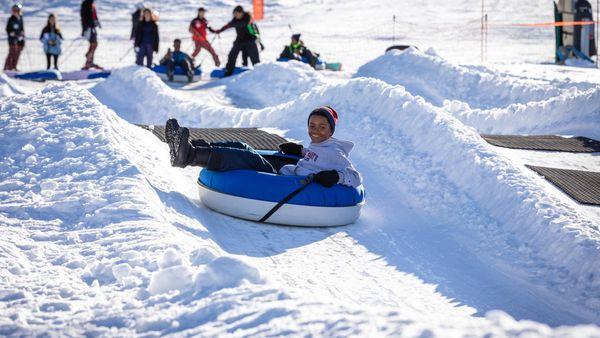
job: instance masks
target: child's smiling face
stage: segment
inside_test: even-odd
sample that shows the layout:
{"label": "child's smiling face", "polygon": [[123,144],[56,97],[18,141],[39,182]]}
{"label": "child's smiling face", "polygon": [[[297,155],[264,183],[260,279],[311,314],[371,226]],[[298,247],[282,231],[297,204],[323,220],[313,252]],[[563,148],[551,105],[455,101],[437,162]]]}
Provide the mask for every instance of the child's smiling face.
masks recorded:
{"label": "child's smiling face", "polygon": [[320,143],[326,140],[332,136],[331,126],[329,124],[328,119],[323,116],[319,115],[314,115],[310,117],[308,127],[308,133],[312,143]]}

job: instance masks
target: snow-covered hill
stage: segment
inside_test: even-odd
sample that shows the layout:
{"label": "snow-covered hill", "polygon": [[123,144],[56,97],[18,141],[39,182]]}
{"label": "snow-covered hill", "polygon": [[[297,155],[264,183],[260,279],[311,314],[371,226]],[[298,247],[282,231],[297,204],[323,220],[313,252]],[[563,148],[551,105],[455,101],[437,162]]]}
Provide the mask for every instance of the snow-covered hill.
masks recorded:
{"label": "snow-covered hill", "polygon": [[[37,84],[0,77],[0,277],[0,336],[155,336],[171,334],[178,336],[372,336],[439,337],[480,336],[600,337],[600,207],[580,205],[523,165],[532,164],[600,172],[600,158],[595,155],[501,149],[487,144],[478,133],[563,134],[600,138],[600,90],[597,70],[542,66],[538,63],[551,57],[552,37],[546,30],[491,27],[491,59],[512,62],[532,60],[539,64],[465,64],[478,58],[478,6],[462,1],[435,2],[361,1],[270,1],[261,28],[267,49],[262,59],[274,59],[290,34],[289,24],[327,57],[344,61],[346,72],[317,72],[304,64],[265,62],[234,78],[183,85],[166,85],[150,70],[129,65],[132,55],[127,56],[130,2],[119,0],[97,1],[103,25],[100,60],[117,67],[107,80]],[[208,210],[198,199],[195,184],[199,168],[170,168],[167,146],[137,124],[162,124],[171,116],[192,127],[260,127],[306,143],[306,118],[314,106],[332,104],[341,113],[335,136],[357,143],[350,157],[365,179],[367,203],[357,223],[345,227],[310,229],[265,225],[234,219]],[[78,0],[28,1],[28,31],[34,32],[51,9],[59,13],[71,39],[78,35]],[[186,35],[186,24],[198,4],[192,1],[148,1],[161,12],[161,41]],[[550,21],[547,3],[489,2],[491,20],[499,22]],[[391,43],[389,17],[396,13],[398,37],[427,51],[382,52]],[[226,22],[235,1],[204,1],[214,24]],[[65,69],[79,65],[84,45],[72,39],[74,53],[65,64]],[[229,32],[214,44],[223,58],[233,35]],[[24,69],[35,68],[36,57],[33,50],[22,59]]]}

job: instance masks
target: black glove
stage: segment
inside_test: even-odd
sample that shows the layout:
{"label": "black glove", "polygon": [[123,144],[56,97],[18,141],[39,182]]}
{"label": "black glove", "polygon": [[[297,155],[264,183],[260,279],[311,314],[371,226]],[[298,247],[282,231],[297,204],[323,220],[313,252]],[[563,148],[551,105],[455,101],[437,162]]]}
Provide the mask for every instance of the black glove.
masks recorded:
{"label": "black glove", "polygon": [[327,171],[322,171],[314,175],[314,181],[322,185],[327,188],[333,187],[334,185],[338,183],[339,179],[339,175],[337,171],[333,170],[329,170]]}
{"label": "black glove", "polygon": [[285,154],[299,156],[297,157],[302,157],[302,152],[303,146],[299,144],[297,144],[290,142],[286,142],[288,143],[283,143],[279,145],[279,149]]}

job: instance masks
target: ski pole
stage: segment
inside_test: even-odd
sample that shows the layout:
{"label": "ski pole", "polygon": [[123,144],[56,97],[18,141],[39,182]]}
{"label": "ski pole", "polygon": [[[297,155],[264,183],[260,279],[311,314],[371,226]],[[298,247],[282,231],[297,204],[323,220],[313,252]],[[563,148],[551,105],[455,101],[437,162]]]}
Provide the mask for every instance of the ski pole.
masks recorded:
{"label": "ski pole", "polygon": [[[76,42],[80,42],[83,40],[79,37],[75,39],[71,42],[71,43],[65,50],[66,57],[62,60],[62,64],[66,64],[66,62],[74,53],[75,49],[71,50],[71,46],[72,48]],[[79,46],[81,44],[79,43],[75,46]],[[70,53],[67,53],[67,51],[70,51]]]}
{"label": "ski pole", "polygon": [[[205,54],[201,60],[200,60],[198,68],[199,67],[200,67],[205,59],[208,55],[209,54]],[[212,44],[216,38],[216,37],[220,35],[217,35],[219,34],[215,35],[214,36],[210,42],[209,43],[209,44],[213,45]]]}
{"label": "ski pole", "polygon": [[125,53],[122,57],[119,58],[117,64],[120,64],[123,59],[128,55],[129,55],[129,54],[134,47],[135,46],[131,46]]}

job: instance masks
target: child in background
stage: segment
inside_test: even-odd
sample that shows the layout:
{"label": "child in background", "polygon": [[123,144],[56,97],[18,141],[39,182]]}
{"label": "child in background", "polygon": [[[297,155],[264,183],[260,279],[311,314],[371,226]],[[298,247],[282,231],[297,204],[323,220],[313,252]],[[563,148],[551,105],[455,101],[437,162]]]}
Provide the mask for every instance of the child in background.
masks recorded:
{"label": "child in background", "polygon": [[40,41],[42,42],[43,46],[44,53],[46,54],[47,64],[47,69],[50,69],[51,65],[51,60],[53,57],[54,63],[54,69],[58,70],[58,59],[61,52],[61,46],[63,38],[55,14],[50,14],[48,18],[47,25],[43,29],[40,36]]}

